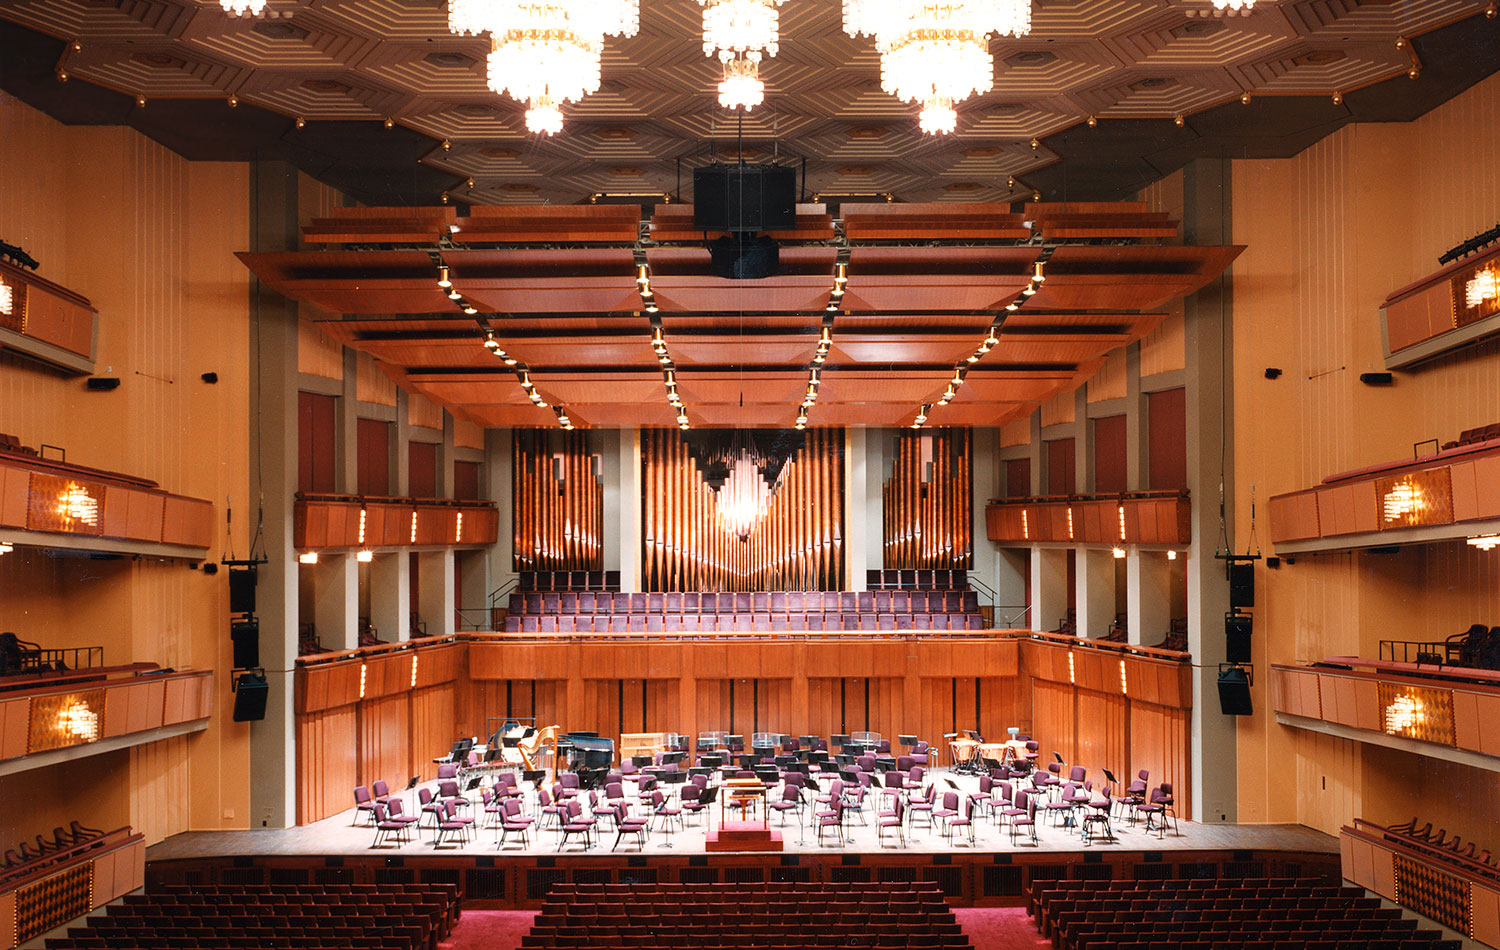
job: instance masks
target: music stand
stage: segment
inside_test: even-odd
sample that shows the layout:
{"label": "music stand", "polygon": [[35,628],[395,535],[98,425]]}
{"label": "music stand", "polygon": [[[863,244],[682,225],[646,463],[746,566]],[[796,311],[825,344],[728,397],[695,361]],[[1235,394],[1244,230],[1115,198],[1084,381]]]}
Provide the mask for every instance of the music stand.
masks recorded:
{"label": "music stand", "polygon": [[838,747],[842,752],[846,746],[850,745],[850,736],[845,734],[835,734],[830,737],[830,742]]}
{"label": "music stand", "polygon": [[415,788],[420,783],[420,776],[411,776],[404,790],[410,790]]}
{"label": "music stand", "polygon": [[476,776],[471,778],[464,790],[466,793],[474,790],[481,784],[481,777]]}
{"label": "music stand", "polygon": [[915,746],[918,740],[914,735],[898,735],[898,742],[904,747],[909,749]]}

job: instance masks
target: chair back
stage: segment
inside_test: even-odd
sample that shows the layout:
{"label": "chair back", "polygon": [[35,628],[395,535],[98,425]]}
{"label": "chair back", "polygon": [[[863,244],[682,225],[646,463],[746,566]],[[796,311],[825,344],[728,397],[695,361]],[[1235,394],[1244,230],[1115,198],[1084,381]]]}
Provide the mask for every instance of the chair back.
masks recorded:
{"label": "chair back", "polygon": [[442,798],[455,798],[459,794],[457,781],[453,780],[439,781],[438,790],[438,796]]}
{"label": "chair back", "polygon": [[394,818],[404,816],[404,809],[402,801],[399,797],[392,797],[387,801],[389,815]]}
{"label": "chair back", "polygon": [[559,776],[559,781],[562,787],[566,789],[576,789],[580,787],[579,782],[579,776],[575,773],[567,772]]}
{"label": "chair back", "polygon": [[374,820],[378,823],[388,822],[388,818],[384,803],[376,800],[373,804],[373,810]]}
{"label": "chair back", "polygon": [[953,791],[946,791],[943,796],[943,809],[957,812],[959,803],[959,796],[957,792]]}
{"label": "chair back", "polygon": [[605,786],[605,795],[607,799],[618,799],[623,798],[623,787],[622,783],[612,783]]}
{"label": "chair back", "polygon": [[979,781],[979,789],[981,794],[987,795],[992,792],[994,781],[989,775],[981,775]]}
{"label": "chair back", "polygon": [[1086,780],[1086,768],[1082,766],[1071,766],[1069,774],[1069,781],[1080,784]]}
{"label": "chair back", "polygon": [[911,768],[909,775],[911,782],[918,783],[922,782],[925,776],[925,767],[916,765]]}
{"label": "chair back", "polygon": [[369,790],[366,786],[356,786],[353,793],[356,804],[368,804],[371,800],[371,796]]}
{"label": "chair back", "polygon": [[377,799],[384,799],[388,797],[389,793],[389,789],[387,783],[383,780],[376,780],[372,785],[373,796]]}
{"label": "chair back", "polygon": [[420,804],[425,808],[433,802],[433,795],[429,789],[424,787],[418,789],[418,796]]}
{"label": "chair back", "polygon": [[455,763],[444,763],[439,765],[437,778],[442,779],[455,778],[458,770],[458,765]]}

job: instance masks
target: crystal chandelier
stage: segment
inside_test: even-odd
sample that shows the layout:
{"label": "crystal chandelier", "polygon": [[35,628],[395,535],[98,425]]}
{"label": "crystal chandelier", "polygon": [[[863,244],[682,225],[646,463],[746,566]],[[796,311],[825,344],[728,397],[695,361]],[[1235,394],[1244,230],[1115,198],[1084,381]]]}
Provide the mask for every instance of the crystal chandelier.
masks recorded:
{"label": "crystal chandelier", "polygon": [[1236,11],[1241,9],[1246,10],[1253,8],[1255,0],[1213,0],[1214,6],[1217,10],[1223,10]]}
{"label": "crystal chandelier", "polygon": [[261,14],[264,10],[267,0],[219,0],[221,6],[224,10],[237,16],[248,14],[254,16]]}
{"label": "crystal chandelier", "polygon": [[779,35],[779,7],[783,0],[698,0],[702,4],[703,46],[705,55],[718,58],[723,65],[723,77],[719,84],[719,101],[725,108],[742,108],[748,111],[764,101],[764,85],[757,72],[762,56],[774,57],[778,51]]}
{"label": "crystal chandelier", "polygon": [[492,48],[487,60],[487,79],[490,89],[527,103],[526,126],[530,132],[547,135],[561,131],[563,121],[560,104],[582,98],[599,89],[601,49],[605,35],[633,36],[638,29],[639,0],[545,0],[531,3],[518,0],[449,0],[449,27],[452,32],[466,34],[490,33]]}
{"label": "crystal chandelier", "polygon": [[988,92],[993,86],[993,62],[989,53],[988,34],[1020,36],[1030,32],[1030,0],[942,0],[933,3],[922,0],[844,0],[844,29],[850,36],[872,35],[881,54],[882,88],[903,100],[922,103],[921,130],[934,135],[953,131],[956,126],[954,104],[974,94]]}

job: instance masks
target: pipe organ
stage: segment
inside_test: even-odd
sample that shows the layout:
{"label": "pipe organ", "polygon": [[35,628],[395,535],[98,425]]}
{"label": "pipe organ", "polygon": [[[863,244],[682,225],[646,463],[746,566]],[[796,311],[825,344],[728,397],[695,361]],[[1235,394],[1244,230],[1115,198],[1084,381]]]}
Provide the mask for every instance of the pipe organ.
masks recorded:
{"label": "pipe organ", "polygon": [[947,428],[923,431],[902,431],[897,437],[894,469],[883,489],[884,567],[891,569],[968,569],[972,567],[971,432],[966,428]]}
{"label": "pipe organ", "polygon": [[515,571],[602,570],[603,487],[587,444],[585,433],[537,429],[516,429],[513,442],[514,560]]}
{"label": "pipe organ", "polygon": [[643,582],[647,591],[829,590],[843,587],[844,432],[836,429],[814,429],[806,432],[805,444],[784,463],[769,503],[742,537],[732,526],[744,522],[741,516],[720,512],[720,496],[708,485],[678,430],[641,430],[643,478]]}

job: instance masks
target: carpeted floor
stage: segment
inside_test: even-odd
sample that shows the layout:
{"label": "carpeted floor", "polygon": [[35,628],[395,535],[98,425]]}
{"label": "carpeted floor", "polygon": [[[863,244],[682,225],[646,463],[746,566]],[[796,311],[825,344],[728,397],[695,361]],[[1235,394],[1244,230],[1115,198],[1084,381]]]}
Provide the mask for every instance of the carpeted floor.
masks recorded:
{"label": "carpeted floor", "polygon": [[[1040,950],[1051,946],[1049,942],[1041,938],[1024,908],[956,908],[954,912],[958,922],[970,937],[976,950]],[[516,950],[522,937],[529,929],[537,913],[530,911],[494,911],[466,910],[450,937],[440,945],[445,950]]]}
{"label": "carpeted floor", "polygon": [[954,908],[957,921],[971,940],[976,950],[1037,950],[1051,947],[1050,941],[1042,938],[1024,907],[1009,908]]}
{"label": "carpeted floor", "polygon": [[447,939],[439,945],[444,950],[514,950],[520,946],[521,937],[529,931],[537,912],[532,911],[464,910],[459,922]]}

